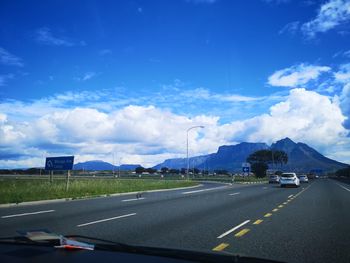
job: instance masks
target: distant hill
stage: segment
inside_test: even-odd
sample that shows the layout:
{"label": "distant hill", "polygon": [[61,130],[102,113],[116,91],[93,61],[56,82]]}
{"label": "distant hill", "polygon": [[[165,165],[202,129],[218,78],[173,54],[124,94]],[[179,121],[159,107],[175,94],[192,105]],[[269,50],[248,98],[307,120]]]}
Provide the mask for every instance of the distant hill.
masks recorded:
{"label": "distant hill", "polygon": [[288,138],[286,138],[271,145],[271,150],[281,150],[285,151],[288,155],[288,163],[282,167],[286,170],[301,171],[319,170],[328,171],[335,171],[339,169],[346,168],[348,165],[331,159],[324,156],[306,144],[301,142],[297,143]]}
{"label": "distant hill", "polygon": [[[250,154],[258,150],[267,149],[270,147],[264,143],[250,143],[245,142],[235,145],[230,145],[220,146],[217,152],[212,154],[189,158],[190,167],[208,170],[219,170],[221,169],[231,171],[237,170],[241,169],[242,164]],[[170,159],[166,160],[162,163],[155,166],[154,169],[160,169],[161,167],[165,167],[179,169],[187,167],[187,158],[178,158],[176,159]]]}
{"label": "distant hill", "polygon": [[[286,170],[292,170],[298,172],[308,172],[311,170],[334,171],[348,166],[347,164],[341,163],[326,157],[321,154],[314,149],[303,143],[294,143],[290,138],[285,138],[274,143],[270,146],[264,143],[251,143],[245,142],[235,145],[220,146],[217,152],[212,154],[199,156],[190,158],[189,162],[191,167],[213,171],[216,170],[241,171],[241,165],[251,153],[261,149],[283,150],[288,154],[289,160],[287,165],[272,167],[271,168]],[[188,167],[186,158],[177,158],[175,159],[168,159],[153,168],[157,169],[164,167],[179,169]]]}
{"label": "distant hill", "polygon": [[117,170],[119,169],[123,171],[132,170],[136,169],[135,168],[140,166],[141,165],[129,164],[124,164],[119,167],[120,166],[115,166],[107,162],[106,162],[99,160],[92,160],[94,161],[89,161],[78,163],[74,165],[73,170],[90,170],[94,171],[109,170]]}

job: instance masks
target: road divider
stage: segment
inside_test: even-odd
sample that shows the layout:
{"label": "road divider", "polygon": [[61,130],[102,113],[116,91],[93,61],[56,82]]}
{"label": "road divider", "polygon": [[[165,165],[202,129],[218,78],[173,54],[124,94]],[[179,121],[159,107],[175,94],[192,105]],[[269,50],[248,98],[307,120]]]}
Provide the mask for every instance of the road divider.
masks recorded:
{"label": "road divider", "polygon": [[246,228],[247,229],[243,229],[239,232],[235,234],[235,237],[241,237],[250,231],[250,229]]}
{"label": "road divider", "polygon": [[99,220],[86,223],[78,225],[77,226],[77,227],[81,227],[94,224],[100,223],[113,220],[123,218],[133,216],[137,214],[135,213],[130,213],[132,214],[128,214],[114,217],[110,218],[103,219]]}
{"label": "road divider", "polygon": [[260,219],[259,219],[257,220],[252,224],[257,225],[258,225],[262,223],[264,221]]}
{"label": "road divider", "polygon": [[39,211],[26,213],[19,214],[15,214],[11,215],[1,216],[1,218],[6,218],[19,217],[31,215],[35,215],[39,214],[48,213],[54,212],[56,210],[47,210],[43,211]]}
{"label": "road divider", "polygon": [[238,229],[246,224],[250,222],[250,220],[247,220],[229,230],[217,237],[219,239],[223,238],[224,237]]}
{"label": "road divider", "polygon": [[230,245],[226,243],[222,243],[220,244],[211,250],[216,251],[221,251],[228,247]]}

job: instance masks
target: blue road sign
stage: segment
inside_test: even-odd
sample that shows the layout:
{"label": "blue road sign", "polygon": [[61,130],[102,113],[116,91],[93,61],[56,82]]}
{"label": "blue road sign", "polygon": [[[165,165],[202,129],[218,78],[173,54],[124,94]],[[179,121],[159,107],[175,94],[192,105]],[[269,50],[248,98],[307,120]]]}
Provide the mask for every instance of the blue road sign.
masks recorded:
{"label": "blue road sign", "polygon": [[61,157],[47,157],[46,160],[45,166],[45,170],[52,170],[50,171],[57,170],[72,170],[74,161],[74,156],[63,156]]}
{"label": "blue road sign", "polygon": [[242,169],[244,173],[249,173],[250,170],[249,167],[243,167]]}

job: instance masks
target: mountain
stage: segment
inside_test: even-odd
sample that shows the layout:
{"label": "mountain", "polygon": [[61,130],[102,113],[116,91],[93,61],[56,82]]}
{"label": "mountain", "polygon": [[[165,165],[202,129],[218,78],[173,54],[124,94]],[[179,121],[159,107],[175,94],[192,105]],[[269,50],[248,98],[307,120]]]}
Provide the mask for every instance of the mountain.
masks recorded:
{"label": "mountain", "polygon": [[[285,138],[274,143],[270,146],[264,143],[251,143],[245,142],[235,145],[230,145],[220,146],[216,153],[189,158],[190,167],[213,171],[216,170],[241,171],[241,165],[251,153],[260,150],[265,149],[280,150],[285,151],[288,155],[289,160],[287,164],[282,166],[278,165],[269,168],[287,171],[308,172],[312,170],[333,171],[346,167],[349,165],[327,158],[318,152],[304,143],[296,143],[289,138]],[[168,159],[153,168],[158,169],[162,167],[174,168],[179,169],[188,167],[186,158],[178,158],[176,159]]]}
{"label": "mountain", "polygon": [[272,150],[281,150],[285,151],[288,155],[288,163],[285,165],[283,165],[284,170],[292,170],[298,172],[309,171],[314,170],[331,171],[335,171],[339,169],[346,168],[348,165],[331,159],[324,156],[306,144],[301,142],[297,143],[293,142],[290,138],[286,138],[270,145]]}
{"label": "mountain", "polygon": [[[189,158],[190,167],[195,167],[200,169],[211,170],[218,170],[222,169],[231,171],[240,170],[242,164],[250,154],[256,151],[269,148],[268,144],[262,143],[252,143],[245,142],[235,145],[230,145],[220,146],[217,152],[212,154]],[[157,165],[152,168],[159,169],[165,167],[179,169],[187,167],[187,158],[178,158],[176,159],[170,159],[166,160],[162,163]]]}
{"label": "mountain", "polygon": [[136,169],[135,168],[140,166],[141,165],[128,164],[124,164],[119,167],[111,164],[110,163],[99,160],[94,160],[92,161],[88,161],[80,163],[75,164],[73,168],[75,170],[91,170],[95,171],[108,170],[117,170],[119,169],[123,171],[132,170]]}

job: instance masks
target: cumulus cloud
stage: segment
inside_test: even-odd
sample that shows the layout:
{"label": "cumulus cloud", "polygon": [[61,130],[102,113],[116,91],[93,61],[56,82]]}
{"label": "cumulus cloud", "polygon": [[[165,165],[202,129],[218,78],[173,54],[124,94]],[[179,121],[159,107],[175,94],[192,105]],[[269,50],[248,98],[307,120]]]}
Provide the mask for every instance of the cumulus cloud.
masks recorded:
{"label": "cumulus cloud", "polygon": [[322,73],[327,72],[331,70],[331,68],[327,66],[322,66],[310,65],[302,63],[301,64],[292,66],[288,68],[282,69],[275,72],[268,78],[268,84],[272,86],[289,87],[298,87],[303,85],[307,83],[312,80],[316,80]]}
{"label": "cumulus cloud", "polygon": [[[346,119],[339,107],[339,102],[343,99],[333,100],[315,92],[302,89],[292,89],[286,99],[272,106],[269,112],[248,119],[221,124],[218,116],[197,115],[190,118],[186,115],[176,114],[168,110],[152,106],[141,106],[131,105],[105,112],[89,107],[77,107],[69,108],[62,106],[56,106],[49,112],[37,107],[31,108],[40,112],[29,117],[16,119],[12,117],[10,105],[4,107],[0,117],[0,154],[3,158],[0,164],[13,165],[29,164],[23,160],[32,160],[31,166],[39,165],[45,155],[73,154],[77,156],[76,161],[99,159],[110,161],[113,152],[124,158],[122,162],[137,163],[147,166],[155,165],[167,158],[184,157],[186,152],[186,130],[190,127],[196,125],[204,125],[205,129],[191,130],[189,135],[190,147],[190,156],[215,152],[220,145],[227,144],[234,144],[241,141],[262,142],[270,143],[287,136],[297,141],[302,141],[326,152],[331,151],[333,146],[339,146],[339,142],[350,144],[347,137],[347,131],[342,125]],[[344,90],[344,97],[348,97],[349,90]],[[18,163],[14,162],[17,156]]]}
{"label": "cumulus cloud", "polygon": [[16,66],[23,67],[24,65],[22,59],[12,54],[4,48],[0,47],[0,63],[6,65]]}
{"label": "cumulus cloud", "polygon": [[335,72],[334,75],[335,80],[342,83],[345,83],[350,81],[350,63],[346,64],[340,65],[340,67],[339,71]]}
{"label": "cumulus cloud", "polygon": [[337,102],[330,99],[313,91],[309,91],[299,88],[290,91],[290,95],[286,100],[275,105],[270,108],[270,113],[261,115],[238,123],[232,123],[232,129],[238,125],[239,128],[233,135],[237,134],[250,141],[267,141],[271,142],[280,138],[289,137],[297,141],[302,141],[319,147],[328,146],[332,144],[336,144],[339,138],[346,137],[347,132],[342,124],[345,118]]}
{"label": "cumulus cloud", "polygon": [[316,17],[310,21],[305,23],[301,27],[301,29],[304,34],[311,38],[315,37],[317,33],[321,33],[326,32],[338,26],[350,22],[350,0],[331,0],[323,4],[322,4],[318,11],[318,13]]}

